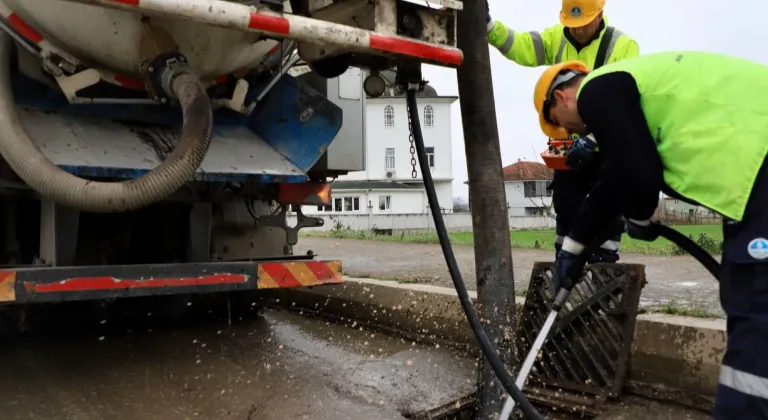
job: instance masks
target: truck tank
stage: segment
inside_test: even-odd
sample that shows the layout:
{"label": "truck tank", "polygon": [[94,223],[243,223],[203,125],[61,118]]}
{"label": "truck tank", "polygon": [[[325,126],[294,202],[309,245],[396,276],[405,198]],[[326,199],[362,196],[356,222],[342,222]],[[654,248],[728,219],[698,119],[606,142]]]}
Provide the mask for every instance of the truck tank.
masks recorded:
{"label": "truck tank", "polygon": [[[216,27],[206,23],[175,18],[157,17],[149,18],[133,11],[112,9],[93,5],[73,3],[59,0],[5,0],[6,5],[22,20],[37,30],[42,37],[83,61],[95,67],[124,77],[141,80],[140,70],[141,64],[157,48],[173,49],[184,55],[203,81],[211,81],[238,70],[247,69],[256,64],[277,44],[276,40],[266,38],[260,34]],[[245,1],[232,1],[232,3],[247,4],[253,2]],[[142,45],[142,43],[152,44],[157,43],[161,45]]]}
{"label": "truck tank", "polygon": [[[341,263],[292,254],[300,229],[324,224],[322,219],[301,214],[301,206],[330,204],[332,178],[362,168],[362,135],[351,127],[360,127],[364,95],[341,94],[342,79],[364,88],[369,95],[382,95],[378,72],[400,66],[428,63],[449,67],[460,66],[463,56],[455,47],[455,11],[462,7],[457,0],[441,0],[441,5],[420,5],[398,0],[273,0],[239,1],[207,0],[0,0],[0,196],[0,304],[73,300],[306,286],[340,282]],[[316,77],[292,77],[287,71],[296,66],[308,67]],[[288,227],[285,215],[296,211],[299,224]]]}

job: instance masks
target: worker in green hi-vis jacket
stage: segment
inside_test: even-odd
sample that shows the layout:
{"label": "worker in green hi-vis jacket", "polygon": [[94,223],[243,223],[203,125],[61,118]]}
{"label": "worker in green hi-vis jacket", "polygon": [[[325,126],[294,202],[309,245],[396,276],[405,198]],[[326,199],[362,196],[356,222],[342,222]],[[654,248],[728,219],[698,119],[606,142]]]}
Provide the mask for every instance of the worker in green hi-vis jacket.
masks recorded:
{"label": "worker in green hi-vis jacket", "polygon": [[580,257],[585,245],[597,240],[607,220],[624,215],[628,236],[651,242],[658,238],[658,224],[650,221],[657,207],[660,192],[713,210],[723,215],[723,251],[720,276],[720,300],[727,317],[727,346],[720,373],[714,416],[716,420],[768,420],[768,366],[765,355],[768,344],[768,100],[768,66],[747,60],[713,53],[683,51],[646,55],[607,65],[593,71],[576,61],[554,65],[544,72],[534,89],[534,102],[544,133],[562,127],[573,133],[592,133],[599,148],[602,164],[595,187],[591,190],[562,245],[556,266],[557,287],[572,288],[581,276],[584,263]]}
{"label": "worker in green hi-vis jacket", "polygon": [[[633,39],[608,24],[603,14],[605,0],[563,0],[560,15],[560,22],[541,31],[515,31],[506,27],[502,22],[492,20],[486,0],[486,17],[489,43],[508,59],[521,65],[531,67],[549,65],[571,60],[578,60],[593,70],[603,65],[639,55],[639,46]],[[555,248],[559,250],[565,235],[570,229],[581,203],[589,190],[599,168],[599,161],[582,163],[580,167],[574,167],[570,170],[555,170],[553,182],[550,186],[557,223],[556,227]],[[618,220],[614,225],[614,233],[600,248],[590,255],[589,262],[618,262],[623,224]]]}

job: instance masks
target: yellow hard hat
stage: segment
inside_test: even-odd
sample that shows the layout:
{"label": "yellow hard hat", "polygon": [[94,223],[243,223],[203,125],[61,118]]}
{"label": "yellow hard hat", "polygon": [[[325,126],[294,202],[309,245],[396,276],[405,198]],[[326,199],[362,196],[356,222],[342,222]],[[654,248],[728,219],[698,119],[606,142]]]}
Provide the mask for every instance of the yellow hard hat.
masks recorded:
{"label": "yellow hard hat", "polygon": [[[578,74],[585,74],[589,73],[589,68],[581,62],[577,61],[566,61],[549,67],[543,73],[538,80],[535,86],[533,99],[535,108],[539,116],[540,125],[543,133],[552,139],[564,139],[569,137],[569,133],[563,128],[550,122],[548,119],[549,106],[552,93],[557,85],[568,81]],[[567,70],[571,70],[571,72],[563,72]]]}
{"label": "yellow hard hat", "polygon": [[580,27],[585,26],[594,20],[603,9],[605,4],[605,0],[563,0],[560,15],[560,20],[563,25],[567,27]]}

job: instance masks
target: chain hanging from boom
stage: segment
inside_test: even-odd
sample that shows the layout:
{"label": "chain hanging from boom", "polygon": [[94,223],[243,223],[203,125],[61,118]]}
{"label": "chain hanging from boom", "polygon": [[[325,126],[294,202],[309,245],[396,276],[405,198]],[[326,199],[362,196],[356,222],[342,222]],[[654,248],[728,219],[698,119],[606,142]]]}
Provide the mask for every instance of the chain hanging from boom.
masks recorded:
{"label": "chain hanging from boom", "polygon": [[413,179],[417,178],[417,171],[416,167],[417,163],[416,156],[415,158],[416,150],[414,140],[412,121],[411,117],[410,108],[410,104],[406,100],[406,112],[408,116],[408,123],[409,137],[411,158],[412,172],[411,174]]}

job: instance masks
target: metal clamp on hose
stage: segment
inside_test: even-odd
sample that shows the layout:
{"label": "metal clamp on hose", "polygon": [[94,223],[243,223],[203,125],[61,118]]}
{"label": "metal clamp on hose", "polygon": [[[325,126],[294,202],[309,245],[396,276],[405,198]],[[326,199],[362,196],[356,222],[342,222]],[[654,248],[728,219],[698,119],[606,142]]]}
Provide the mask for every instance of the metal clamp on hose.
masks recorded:
{"label": "metal clamp on hose", "polygon": [[177,52],[166,52],[158,55],[148,62],[142,65],[142,75],[147,89],[152,99],[163,104],[169,104],[177,102],[176,96],[173,90],[173,80],[179,75],[186,72],[194,73],[185,56]]}

